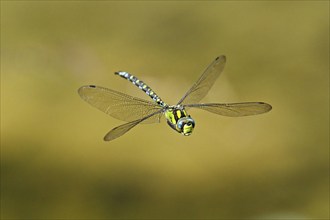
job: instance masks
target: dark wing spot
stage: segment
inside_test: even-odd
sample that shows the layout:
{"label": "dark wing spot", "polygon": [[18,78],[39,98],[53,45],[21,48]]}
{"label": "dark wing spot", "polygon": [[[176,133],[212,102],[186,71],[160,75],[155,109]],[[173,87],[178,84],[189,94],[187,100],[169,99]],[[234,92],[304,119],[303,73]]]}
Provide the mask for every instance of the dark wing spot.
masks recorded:
{"label": "dark wing spot", "polygon": [[90,88],[96,88],[96,86],[94,85],[89,85]]}

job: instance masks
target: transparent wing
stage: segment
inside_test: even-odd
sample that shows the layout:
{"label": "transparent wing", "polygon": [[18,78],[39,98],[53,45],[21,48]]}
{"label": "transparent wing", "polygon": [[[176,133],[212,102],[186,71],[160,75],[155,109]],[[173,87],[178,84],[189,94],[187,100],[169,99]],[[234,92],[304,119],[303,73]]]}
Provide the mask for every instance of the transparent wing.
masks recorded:
{"label": "transparent wing", "polygon": [[[84,86],[78,89],[79,96],[87,102],[98,109],[115,118],[124,121],[129,122],[137,120],[143,118],[160,110],[162,108],[155,103],[151,102],[124,94],[123,93],[106,88],[92,85]],[[160,118],[151,117],[142,121],[144,123],[154,123],[159,122]]]}
{"label": "transparent wing", "polygon": [[162,111],[163,110],[156,112],[145,117],[119,126],[114,128],[105,135],[104,140],[106,141],[110,141],[117,138],[121,136],[127,132],[135,126],[144,121],[150,119],[155,119],[159,118],[159,115],[161,115]]}
{"label": "transparent wing", "polygon": [[194,103],[199,103],[206,95],[211,88],[218,77],[223,70],[225,65],[226,59],[226,57],[222,55],[222,56],[217,57],[207,68],[197,81],[190,89],[181,99],[181,100],[177,103],[182,105]]}
{"label": "transparent wing", "polygon": [[246,116],[260,114],[265,113],[271,110],[272,106],[266,103],[260,102],[247,102],[243,103],[230,103],[222,104],[216,103],[198,104],[194,104],[184,106],[186,107],[190,107],[199,108],[216,114],[226,116],[233,117]]}

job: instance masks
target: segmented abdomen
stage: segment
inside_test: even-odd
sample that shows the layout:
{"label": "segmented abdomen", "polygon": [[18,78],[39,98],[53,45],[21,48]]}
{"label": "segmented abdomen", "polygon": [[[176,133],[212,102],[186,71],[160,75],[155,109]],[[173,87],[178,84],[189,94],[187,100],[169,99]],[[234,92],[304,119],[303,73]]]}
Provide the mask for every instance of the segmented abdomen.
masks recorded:
{"label": "segmented abdomen", "polygon": [[121,77],[126,79],[133,83],[135,85],[140,89],[143,91],[150,97],[158,104],[163,107],[166,106],[167,106],[167,104],[161,100],[159,96],[147,85],[142,81],[140,80],[136,77],[129,73],[121,71],[117,71],[119,72],[115,72],[115,74],[121,76]]}

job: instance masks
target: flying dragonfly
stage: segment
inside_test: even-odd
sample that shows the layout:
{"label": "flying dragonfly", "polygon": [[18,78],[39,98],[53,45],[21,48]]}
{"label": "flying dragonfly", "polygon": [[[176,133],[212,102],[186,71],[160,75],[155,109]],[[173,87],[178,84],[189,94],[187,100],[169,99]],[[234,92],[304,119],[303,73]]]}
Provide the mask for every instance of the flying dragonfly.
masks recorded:
{"label": "flying dragonfly", "polygon": [[234,117],[254,115],[265,113],[271,110],[272,106],[263,102],[222,103],[199,103],[207,94],[223,70],[226,62],[226,57],[223,55],[216,58],[206,69],[200,77],[179,101],[176,105],[169,105],[162,100],[149,86],[135,76],[129,73],[123,71],[115,72],[115,74],[129,81],[148,95],[153,101],[153,102],[135,97],[110,89],[98,86],[92,85],[83,86],[79,88],[78,92],[82,99],[98,109],[117,119],[127,122],[110,130],[104,137],[104,141],[111,141],[121,136],[137,125],[143,123],[156,123],[160,122],[160,118],[164,115],[168,124],[173,130],[186,136],[191,135],[195,127],[195,120],[187,113],[187,109],[194,108],[205,110],[209,112],[224,116]]}

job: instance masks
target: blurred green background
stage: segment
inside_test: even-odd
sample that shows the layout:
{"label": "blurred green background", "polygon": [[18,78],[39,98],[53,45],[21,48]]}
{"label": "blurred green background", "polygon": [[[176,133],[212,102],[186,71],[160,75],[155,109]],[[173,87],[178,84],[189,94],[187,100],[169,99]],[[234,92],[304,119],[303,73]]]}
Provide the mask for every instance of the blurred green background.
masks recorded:
{"label": "blurred green background", "polygon": [[[329,147],[329,1],[269,1],[172,2],[54,1],[1,1],[1,219],[39,219],[156,218],[183,218],[190,219],[221,218],[251,219],[329,218]],[[273,110],[266,114],[252,117],[228,118],[197,110],[189,110],[197,124],[193,136],[184,137],[173,131],[163,120],[160,124],[140,125],[113,142],[104,142],[103,137],[110,129],[123,123],[91,107],[78,96],[77,89],[82,85],[95,84],[147,99],[148,97],[126,81],[114,75],[113,71],[124,70],[134,74],[147,83],[168,103],[175,104],[215,57],[222,54],[227,56],[226,69],[203,102],[229,102],[262,101],[272,104]]]}

